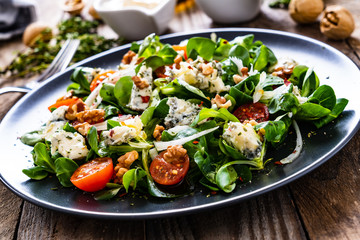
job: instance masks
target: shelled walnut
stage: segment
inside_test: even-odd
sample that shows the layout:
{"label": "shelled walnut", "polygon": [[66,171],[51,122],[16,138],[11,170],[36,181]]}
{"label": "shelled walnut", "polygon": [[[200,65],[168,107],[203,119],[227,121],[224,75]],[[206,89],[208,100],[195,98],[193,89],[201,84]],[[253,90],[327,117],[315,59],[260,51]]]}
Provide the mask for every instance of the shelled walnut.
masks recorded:
{"label": "shelled walnut", "polygon": [[320,29],[322,33],[326,36],[331,39],[337,40],[341,40],[349,37],[355,28],[355,23],[353,18],[351,14],[348,10],[341,6],[337,5],[329,6],[324,10],[320,24]]}

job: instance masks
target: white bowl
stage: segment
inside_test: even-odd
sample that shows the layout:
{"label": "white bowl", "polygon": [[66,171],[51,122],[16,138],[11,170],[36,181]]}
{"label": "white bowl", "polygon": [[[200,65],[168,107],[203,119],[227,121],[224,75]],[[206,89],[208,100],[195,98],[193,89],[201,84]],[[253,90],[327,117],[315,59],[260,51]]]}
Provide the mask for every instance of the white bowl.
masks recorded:
{"label": "white bowl", "polygon": [[248,21],[254,18],[260,11],[261,4],[261,0],[196,0],[197,5],[215,22],[219,23],[223,23],[230,24],[243,22]]}
{"label": "white bowl", "polygon": [[161,34],[167,29],[168,24],[174,15],[176,0],[161,0],[157,6],[151,9],[139,6],[123,7],[121,3],[124,0],[95,0],[94,5],[95,9],[107,25],[108,24],[118,35],[130,40],[139,40],[152,33]]}

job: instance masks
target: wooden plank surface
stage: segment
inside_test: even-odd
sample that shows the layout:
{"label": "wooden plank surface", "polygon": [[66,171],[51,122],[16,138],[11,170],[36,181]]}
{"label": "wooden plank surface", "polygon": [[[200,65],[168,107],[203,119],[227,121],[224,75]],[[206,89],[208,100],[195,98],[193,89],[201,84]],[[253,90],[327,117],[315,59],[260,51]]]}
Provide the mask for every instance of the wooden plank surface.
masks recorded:
{"label": "wooden plank surface", "polygon": [[146,227],[148,239],[204,239],[302,239],[306,239],[301,223],[297,215],[296,209],[291,200],[287,187],[284,187],[280,189],[250,200],[234,205],[234,206],[216,210],[212,210],[202,213],[189,215],[184,217],[168,218],[146,222]]}
{"label": "wooden plank surface", "polygon": [[[360,210],[359,203],[360,199],[359,174],[360,170],[359,161],[360,137],[358,133],[341,152],[310,174],[280,189],[229,207],[186,216],[142,221],[109,221],[80,218],[44,209],[23,201],[0,184],[0,216],[2,220],[0,224],[0,239],[158,239],[360,239]],[[346,54],[360,66],[360,28],[358,27],[351,38],[346,41],[331,41],[319,33],[318,24],[299,26],[292,21],[286,11],[270,9],[265,1],[260,15],[253,21],[233,26],[238,27],[246,27],[267,28],[293,32],[309,36],[327,43],[335,47]],[[203,13],[196,8],[179,14],[171,21],[168,32],[175,32],[225,26],[215,24]],[[10,59],[13,49],[21,49],[20,39],[0,44],[0,66]],[[0,119],[4,115],[20,95],[16,94],[11,94],[5,97],[0,95],[0,104]],[[359,5],[356,1],[336,0],[327,0],[326,4],[341,3],[352,11],[360,25],[360,14]],[[54,25],[61,15],[54,15],[49,11],[44,11],[43,19],[52,19]],[[39,0],[41,9],[51,9],[52,1]],[[0,86],[5,83],[0,80]]]}

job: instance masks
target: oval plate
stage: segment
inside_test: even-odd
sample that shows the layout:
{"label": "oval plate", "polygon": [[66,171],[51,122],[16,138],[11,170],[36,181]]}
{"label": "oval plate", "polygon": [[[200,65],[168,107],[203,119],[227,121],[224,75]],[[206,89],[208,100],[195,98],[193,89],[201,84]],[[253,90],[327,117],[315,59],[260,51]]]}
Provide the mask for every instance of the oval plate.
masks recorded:
{"label": "oval plate", "polygon": [[[257,29],[226,28],[228,29],[213,29],[187,33],[173,34],[161,37],[163,43],[177,44],[181,41],[196,36],[210,37],[210,33],[215,32],[217,36],[230,40],[238,36],[249,34],[254,34],[256,40],[261,40],[266,45],[272,49],[277,57],[290,57],[302,64],[313,66],[320,79],[321,84],[327,84],[333,87],[338,97],[345,97],[350,100],[347,108],[339,119],[319,130],[309,126],[300,125],[304,141],[304,147],[299,158],[289,165],[274,167],[273,163],[266,174],[257,174],[250,184],[240,187],[230,194],[219,194],[209,197],[208,192],[198,190],[192,195],[173,200],[136,198],[129,196],[120,201],[96,201],[91,194],[85,194],[81,191],[73,188],[62,188],[55,177],[40,181],[31,181],[22,173],[22,169],[32,166],[31,147],[26,146],[19,141],[19,137],[25,133],[39,128],[49,118],[48,106],[65,93],[67,87],[70,83],[70,76],[74,67],[83,66],[106,68],[115,68],[129,48],[130,44],[110,50],[87,59],[69,68],[63,73],[54,76],[46,81],[42,85],[25,96],[10,110],[1,123],[0,130],[1,137],[0,144],[2,151],[0,175],[4,184],[20,197],[42,207],[63,212],[90,217],[97,217],[113,219],[139,219],[170,216],[194,212],[236,203],[277,188],[304,175],[326,161],[342,148],[351,138],[359,128],[360,108],[360,96],[357,92],[360,87],[360,73],[358,67],[347,57],[336,49],[316,40],[294,34],[278,31]],[[279,159],[281,154],[274,152]]]}

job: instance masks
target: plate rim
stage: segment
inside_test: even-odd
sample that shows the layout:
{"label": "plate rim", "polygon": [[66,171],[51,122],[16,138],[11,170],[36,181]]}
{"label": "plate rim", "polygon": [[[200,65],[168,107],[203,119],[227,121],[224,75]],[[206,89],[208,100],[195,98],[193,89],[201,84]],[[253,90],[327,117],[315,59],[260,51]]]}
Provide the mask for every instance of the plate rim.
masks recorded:
{"label": "plate rim", "polygon": [[[328,160],[341,150],[354,136],[360,128],[360,118],[350,134],[337,143],[337,147],[329,153],[319,158],[311,164],[292,174],[276,182],[247,193],[236,196],[229,196],[229,198],[215,202],[177,209],[165,210],[158,212],[127,213],[109,212],[98,212],[64,207],[45,201],[29,197],[10,184],[7,180],[3,178],[0,170],[0,179],[7,188],[21,198],[41,207],[59,212],[85,217],[112,219],[148,219],[162,217],[170,217],[189,214],[197,212],[206,211],[235,204],[240,202],[266,193],[274,190],[292,182],[317,168]],[[160,39],[163,40],[190,35],[208,33],[237,32],[240,34],[244,32],[253,32],[256,38],[256,33],[262,33],[274,35],[286,36],[314,43],[348,59],[360,70],[360,67],[354,61],[339,50],[325,43],[315,39],[295,33],[269,29],[255,28],[211,28],[207,29],[203,29],[187,31],[176,33],[172,33],[160,36]],[[29,93],[24,96],[17,102],[11,108],[2,119],[0,123],[0,133],[4,124],[17,108],[39,89],[61,76],[71,71],[75,68],[102,57],[125,49],[131,47],[131,42],[130,43],[108,50],[85,59],[69,67],[63,72],[55,74]],[[140,39],[139,43],[143,41]]]}

